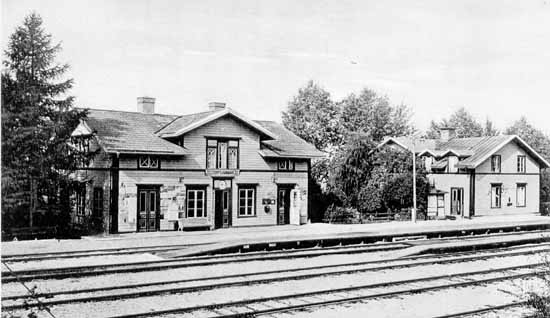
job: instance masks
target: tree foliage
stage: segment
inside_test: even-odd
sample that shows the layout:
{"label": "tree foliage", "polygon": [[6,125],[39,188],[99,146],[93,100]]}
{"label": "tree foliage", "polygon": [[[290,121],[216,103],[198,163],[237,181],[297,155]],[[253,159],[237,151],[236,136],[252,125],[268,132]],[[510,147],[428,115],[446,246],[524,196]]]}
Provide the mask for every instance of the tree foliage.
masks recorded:
{"label": "tree foliage", "polygon": [[337,158],[341,153],[347,151],[347,145],[352,143],[355,135],[361,134],[371,142],[378,142],[388,135],[398,136],[408,134],[414,130],[410,122],[410,109],[404,105],[392,106],[387,97],[378,95],[373,91],[365,88],[357,95],[352,93],[339,102],[334,102],[329,93],[313,81],[309,81],[304,87],[300,88],[297,94],[289,103],[287,110],[282,113],[283,123],[285,127],[327,154],[326,158],[315,161],[312,165],[312,175],[317,182],[326,185],[330,177],[329,174],[338,163]]}
{"label": "tree foliage", "polygon": [[[369,136],[360,134],[354,136],[353,141],[348,144],[345,151],[340,154],[335,165],[330,184],[330,189],[338,196],[345,206],[357,208],[362,213],[375,213],[379,211],[396,210],[413,206],[412,184],[413,174],[412,155],[408,152],[386,148],[379,149]],[[429,189],[429,185],[423,165],[419,161],[416,167],[417,173],[416,183],[417,189],[417,202],[420,207],[425,207]]]}
{"label": "tree foliage", "polygon": [[[517,135],[521,138],[542,156],[548,161],[550,161],[550,136],[549,136],[529,123],[525,116],[523,116],[515,122],[509,127],[505,131],[506,134]],[[541,172],[540,187],[540,202],[550,202],[550,169],[546,169]]]}
{"label": "tree foliage", "polygon": [[443,119],[439,122],[431,121],[429,129],[426,134],[426,138],[439,138],[439,128],[444,127],[452,127],[456,128],[456,136],[460,138],[488,136],[496,135],[498,132],[495,130],[491,121],[487,119],[485,129],[482,124],[477,121],[474,116],[467,111],[463,106],[456,111],[447,119]]}
{"label": "tree foliage", "polygon": [[329,93],[313,81],[309,81],[305,87],[299,89],[298,94],[289,102],[287,111],[282,113],[282,118],[284,126],[303,139],[314,145],[317,149],[327,152],[331,152],[334,146],[341,143],[341,129],[339,123],[339,110],[331,98]]}
{"label": "tree foliage", "polygon": [[[51,35],[46,33],[42,25],[42,18],[34,13],[25,18],[22,25],[17,27],[9,39],[3,62],[4,68],[1,75],[2,81],[2,198],[4,226],[21,225],[21,220],[27,216],[31,198],[40,194],[40,198],[46,198],[48,212],[67,211],[67,202],[60,199],[59,193],[65,193],[70,182],[68,175],[83,158],[80,153],[70,151],[68,143],[71,133],[86,112],[72,108],[74,97],[66,95],[73,85],[73,79],[62,79],[69,66],[55,62],[56,55],[61,49],[61,45],[52,43]],[[39,191],[31,191],[31,179]]]}
{"label": "tree foliage", "polygon": [[386,96],[380,96],[370,89],[364,88],[359,95],[351,94],[338,103],[341,111],[341,123],[345,134],[362,133],[369,135],[372,140],[379,142],[385,137],[390,136],[400,136],[410,134],[414,130],[410,122],[410,110],[404,105],[392,106]]}

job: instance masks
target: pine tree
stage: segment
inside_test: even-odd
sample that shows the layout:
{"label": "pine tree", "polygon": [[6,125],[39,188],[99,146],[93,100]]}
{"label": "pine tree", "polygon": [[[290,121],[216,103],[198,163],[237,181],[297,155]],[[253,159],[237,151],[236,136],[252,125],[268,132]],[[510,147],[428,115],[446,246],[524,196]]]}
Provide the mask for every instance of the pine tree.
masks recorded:
{"label": "pine tree", "polygon": [[32,198],[44,198],[43,207],[52,217],[48,219],[56,224],[61,220],[56,218],[61,212],[68,214],[67,200],[60,200],[59,193],[65,193],[70,184],[69,175],[81,158],[81,154],[69,150],[70,133],[87,113],[73,108],[74,97],[66,95],[73,85],[73,79],[62,79],[70,65],[55,63],[56,54],[61,50],[60,44],[53,44],[51,35],[44,30],[41,17],[35,12],[24,18],[23,24],[17,27],[9,39],[3,62],[4,68],[1,75],[2,83],[2,208],[3,227],[27,225],[30,206]]}

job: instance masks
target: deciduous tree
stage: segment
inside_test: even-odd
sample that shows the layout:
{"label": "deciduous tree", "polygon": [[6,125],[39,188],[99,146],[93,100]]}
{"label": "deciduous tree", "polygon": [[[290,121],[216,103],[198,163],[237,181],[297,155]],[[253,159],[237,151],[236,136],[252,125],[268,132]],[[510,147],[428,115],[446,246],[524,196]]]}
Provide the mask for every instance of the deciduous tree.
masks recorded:
{"label": "deciduous tree", "polygon": [[[444,127],[452,127],[456,128],[456,136],[461,138],[470,137],[477,137],[484,136],[484,129],[482,125],[476,120],[474,116],[467,111],[463,106],[455,112],[447,119],[443,119],[438,122],[431,121],[429,131],[425,134],[429,138],[439,138],[439,128]],[[490,129],[489,133],[494,133],[493,128]]]}

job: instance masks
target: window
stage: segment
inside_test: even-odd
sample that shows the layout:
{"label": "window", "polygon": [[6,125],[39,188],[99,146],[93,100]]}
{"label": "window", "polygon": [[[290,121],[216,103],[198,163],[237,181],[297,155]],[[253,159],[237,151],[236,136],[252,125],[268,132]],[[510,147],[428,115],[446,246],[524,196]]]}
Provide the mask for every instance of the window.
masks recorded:
{"label": "window", "polygon": [[516,206],[519,207],[525,207],[526,205],[526,184],[517,184],[516,191]]}
{"label": "window", "polygon": [[447,159],[448,163],[447,168],[447,172],[451,172],[451,173],[459,171],[458,170],[457,166],[458,162],[458,157],[456,156],[449,156]]}
{"label": "window", "polygon": [[491,172],[495,172],[500,173],[501,171],[501,156],[499,155],[495,155],[491,156]]}
{"label": "window", "polygon": [[517,172],[520,173],[525,173],[526,171],[526,156],[524,155],[518,155],[517,158]]}
{"label": "window", "polygon": [[160,167],[160,161],[158,158],[149,156],[142,156],[138,158],[138,168],[143,169],[159,169]]}
{"label": "window", "polygon": [[278,170],[281,171],[294,171],[295,169],[295,162],[289,159],[283,159],[278,161]]}
{"label": "window", "polygon": [[207,169],[238,169],[239,165],[239,140],[225,140],[207,139],[207,146],[206,157],[207,163],[206,165]]}
{"label": "window", "polygon": [[492,184],[491,187],[491,208],[500,208],[501,206],[502,187],[501,184]]}
{"label": "window", "polygon": [[240,186],[238,192],[239,190],[239,197],[238,206],[239,216],[245,217],[250,216],[256,216],[255,201],[256,201],[255,194],[255,186]]}
{"label": "window", "polygon": [[187,211],[187,218],[203,217],[207,217],[206,208],[206,191],[205,187],[198,188],[190,187],[187,191],[187,205],[186,203]]}
{"label": "window", "polygon": [[84,184],[80,184],[82,185],[77,186],[76,193],[76,214],[79,215],[85,215],[86,192],[86,185]]}
{"label": "window", "polygon": [[87,153],[90,151],[90,138],[87,136],[83,136],[79,137],[74,137],[73,139],[73,143],[75,146],[80,152]]}
{"label": "window", "polygon": [[92,212],[95,217],[102,217],[103,213],[103,189],[98,187],[95,187],[93,191],[93,201]]}

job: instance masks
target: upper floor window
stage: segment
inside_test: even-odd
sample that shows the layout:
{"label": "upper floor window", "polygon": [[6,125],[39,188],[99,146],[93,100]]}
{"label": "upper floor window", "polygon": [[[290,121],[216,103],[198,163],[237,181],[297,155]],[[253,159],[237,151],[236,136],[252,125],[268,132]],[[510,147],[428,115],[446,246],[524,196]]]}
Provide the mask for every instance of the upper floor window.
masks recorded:
{"label": "upper floor window", "polygon": [[90,138],[86,136],[81,136],[83,137],[74,137],[72,140],[73,145],[81,152],[88,153],[90,150]]}
{"label": "upper floor window", "polygon": [[458,163],[458,157],[454,156],[449,156],[447,159],[448,163],[447,168],[447,172],[449,172],[453,173],[458,171],[457,165]]}
{"label": "upper floor window", "polygon": [[495,172],[500,173],[501,171],[501,156],[499,155],[495,155],[491,156],[491,172]]}
{"label": "upper floor window", "polygon": [[279,171],[294,171],[295,169],[295,162],[289,159],[282,159],[278,161],[278,165],[277,167]]}
{"label": "upper floor window", "polygon": [[206,164],[207,169],[239,169],[239,140],[229,140],[207,139]]}
{"label": "upper floor window", "polygon": [[526,156],[524,155],[518,155],[517,158],[517,172],[521,173],[525,173],[526,171]]}
{"label": "upper floor window", "polygon": [[158,158],[149,156],[140,156],[138,159],[138,168],[143,169],[159,169],[160,167],[160,161]]}

